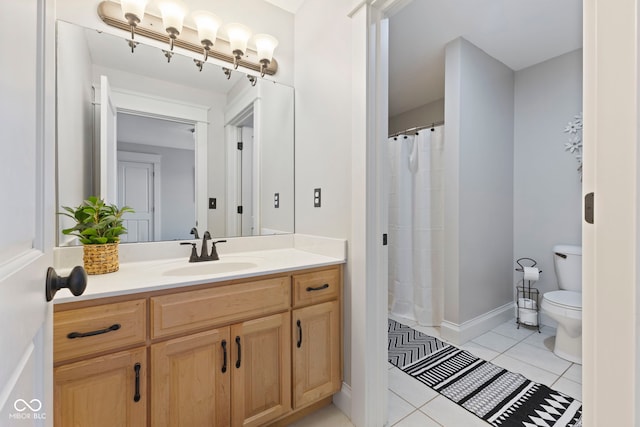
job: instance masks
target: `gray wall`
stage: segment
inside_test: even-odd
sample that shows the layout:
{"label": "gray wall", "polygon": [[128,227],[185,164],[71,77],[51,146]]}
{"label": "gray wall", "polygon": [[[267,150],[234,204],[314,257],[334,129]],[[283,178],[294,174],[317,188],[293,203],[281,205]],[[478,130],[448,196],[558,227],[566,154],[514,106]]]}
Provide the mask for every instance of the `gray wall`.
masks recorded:
{"label": "gray wall", "polygon": [[[515,73],[515,123],[514,130],[515,142],[514,175],[514,260],[520,257],[530,257],[537,260],[543,272],[537,286],[543,292],[557,289],[552,253],[552,245],[560,243],[581,244],[581,185],[575,157],[564,149],[564,143],[568,141],[568,134],[563,132],[569,121],[582,110],[582,50],[577,50],[519,71]],[[515,274],[514,282],[522,278]]]}
{"label": "gray wall", "polygon": [[[261,93],[259,125],[255,129],[260,132],[259,136],[261,145],[260,152],[261,157],[260,184],[260,201],[261,227],[272,231],[287,232],[292,233],[294,224],[294,122],[293,88],[282,85],[276,85],[270,82],[264,81],[260,83],[260,95]],[[280,196],[280,208],[274,208],[274,195],[277,191]]]}
{"label": "gray wall", "polygon": [[192,239],[188,232],[195,224],[195,154],[193,150],[186,150],[122,142],[118,141],[118,150],[161,155],[161,177],[160,181],[161,195],[160,211],[161,219],[161,236],[155,240]]}
{"label": "gray wall", "polygon": [[[294,37],[295,95],[295,229],[297,233],[349,239],[351,232],[351,183],[352,91],[351,70],[353,58],[351,48],[352,22],[348,15],[352,8],[351,4],[342,0],[305,0],[295,15]],[[347,384],[351,384],[351,317],[352,313],[350,263],[354,255],[349,245],[344,284],[344,324],[344,377]],[[313,188],[322,188],[322,208],[313,208]],[[324,63],[331,64],[330,68],[317,66]]]}
{"label": "gray wall", "polygon": [[389,134],[393,134],[413,127],[424,126],[439,122],[444,121],[445,100],[442,97],[441,99],[431,102],[416,108],[394,116],[389,118]]}
{"label": "gray wall", "polygon": [[513,300],[513,159],[514,76],[512,70],[463,39],[456,39],[446,46],[445,122],[445,279],[445,320],[459,325],[505,304]]}
{"label": "gray wall", "polygon": [[[82,28],[62,22],[57,22],[57,38],[64,41],[57,45],[57,144],[57,191],[57,210],[62,206],[77,207],[81,202],[94,193],[93,184],[93,97],[91,59]],[[58,216],[60,229],[73,227],[73,221],[63,216]],[[76,239],[59,233],[59,243],[62,245]]]}

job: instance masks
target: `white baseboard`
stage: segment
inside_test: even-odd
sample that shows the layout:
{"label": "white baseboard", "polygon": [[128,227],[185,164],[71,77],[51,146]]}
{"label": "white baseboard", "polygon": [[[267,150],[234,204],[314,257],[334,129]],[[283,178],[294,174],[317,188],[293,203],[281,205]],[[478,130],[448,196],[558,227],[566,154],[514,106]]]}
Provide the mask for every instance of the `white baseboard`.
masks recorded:
{"label": "white baseboard", "polygon": [[513,301],[474,318],[459,325],[445,320],[441,323],[441,334],[442,338],[456,345],[461,345],[468,341],[489,331],[502,323],[515,318],[513,306]]}
{"label": "white baseboard", "polygon": [[333,404],[351,420],[352,397],[351,399],[351,387],[347,384],[343,382],[342,385],[341,390],[337,393],[333,395]]}

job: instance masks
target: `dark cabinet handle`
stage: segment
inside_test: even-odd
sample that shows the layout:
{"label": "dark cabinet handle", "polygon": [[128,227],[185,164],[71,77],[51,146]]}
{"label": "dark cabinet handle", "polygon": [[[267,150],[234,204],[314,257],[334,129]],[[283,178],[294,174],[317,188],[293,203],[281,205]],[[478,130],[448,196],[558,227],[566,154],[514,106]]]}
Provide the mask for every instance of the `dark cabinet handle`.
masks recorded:
{"label": "dark cabinet handle", "polygon": [[68,288],[74,296],[78,296],[82,294],[86,288],[88,277],[86,272],[82,266],[75,266],[68,277],[59,277],[53,268],[49,267],[46,274],[45,291],[46,301],[51,301],[58,290],[64,288]]}
{"label": "dark cabinet handle", "polygon": [[223,365],[221,371],[223,373],[225,373],[227,370],[227,344],[226,340],[222,340],[221,344],[223,351]]}
{"label": "dark cabinet handle", "polygon": [[236,368],[240,368],[241,364],[241,340],[239,336],[238,337],[237,335],[235,340],[237,345],[238,351],[238,357],[236,363]]}
{"label": "dark cabinet handle", "polygon": [[297,348],[300,348],[302,344],[302,334],[301,321],[297,319],[298,335]]}
{"label": "dark cabinet handle", "polygon": [[140,393],[140,374],[141,364],[137,362],[134,366],[135,376],[135,387],[134,402],[138,402],[141,398]]}
{"label": "dark cabinet handle", "polygon": [[326,283],[321,286],[317,287],[307,287],[306,290],[307,292],[323,290],[329,288],[330,284]]}
{"label": "dark cabinet handle", "polygon": [[119,330],[122,326],[119,324],[113,324],[113,325],[107,328],[99,330],[82,333],[80,332],[72,332],[67,335],[67,338],[70,339],[80,338],[98,335],[110,332]]}

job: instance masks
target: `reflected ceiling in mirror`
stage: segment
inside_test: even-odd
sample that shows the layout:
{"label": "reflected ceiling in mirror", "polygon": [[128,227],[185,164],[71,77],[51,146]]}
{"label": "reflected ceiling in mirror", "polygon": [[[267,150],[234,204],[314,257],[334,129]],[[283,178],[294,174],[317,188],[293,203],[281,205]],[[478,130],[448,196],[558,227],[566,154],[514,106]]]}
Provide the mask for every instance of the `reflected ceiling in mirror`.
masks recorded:
{"label": "reflected ceiling in mirror", "polygon": [[[221,66],[207,62],[200,72],[192,56],[175,54],[168,63],[162,49],[140,43],[132,55],[125,39],[64,22],[57,22],[57,137],[58,206],[77,206],[90,195],[99,195],[118,204],[133,205],[137,215],[128,219],[129,232],[123,242],[193,239],[189,232],[196,225],[201,235],[206,229],[215,237],[224,237],[290,233],[294,232],[293,153],[293,88],[263,79],[254,87],[243,73],[234,70],[228,80]],[[69,237],[58,233],[59,245],[75,244]],[[177,141],[184,137],[193,141],[193,151]],[[107,105],[112,105],[113,124],[106,117]],[[66,227],[66,218],[59,217],[59,230]]]}

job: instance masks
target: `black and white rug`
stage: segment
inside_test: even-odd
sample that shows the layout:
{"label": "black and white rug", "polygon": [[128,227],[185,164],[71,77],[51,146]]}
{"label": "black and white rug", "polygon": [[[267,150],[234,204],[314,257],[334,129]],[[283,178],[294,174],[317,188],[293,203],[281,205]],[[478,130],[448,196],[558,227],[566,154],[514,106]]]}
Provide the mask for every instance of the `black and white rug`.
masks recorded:
{"label": "black and white rug", "polygon": [[388,325],[388,358],[389,362],[411,376],[492,425],[498,427],[582,427],[582,406],[580,402],[562,393],[555,391],[544,385],[533,382],[521,375],[510,372],[440,340],[422,333],[389,318]]}

